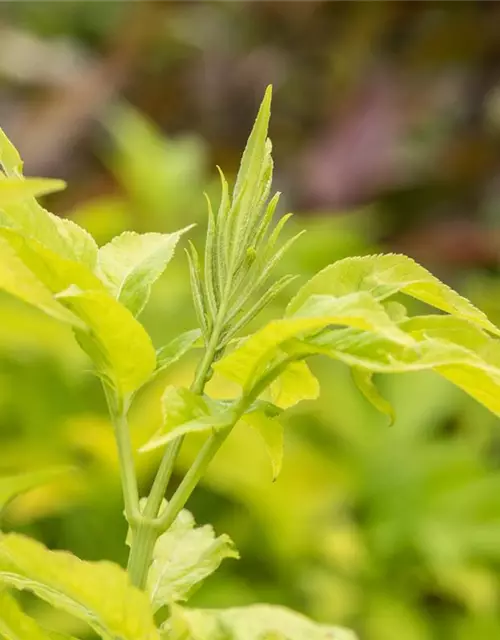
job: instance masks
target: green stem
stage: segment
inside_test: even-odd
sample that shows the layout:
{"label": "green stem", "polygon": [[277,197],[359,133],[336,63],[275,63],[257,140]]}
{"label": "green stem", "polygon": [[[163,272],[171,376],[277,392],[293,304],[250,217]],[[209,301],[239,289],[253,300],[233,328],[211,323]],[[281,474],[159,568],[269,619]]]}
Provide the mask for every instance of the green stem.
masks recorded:
{"label": "green stem", "polygon": [[129,428],[125,403],[112,395],[106,388],[105,391],[117,446],[119,460],[121,481],[123,493],[125,513],[128,523],[133,526],[139,515],[139,495]]}

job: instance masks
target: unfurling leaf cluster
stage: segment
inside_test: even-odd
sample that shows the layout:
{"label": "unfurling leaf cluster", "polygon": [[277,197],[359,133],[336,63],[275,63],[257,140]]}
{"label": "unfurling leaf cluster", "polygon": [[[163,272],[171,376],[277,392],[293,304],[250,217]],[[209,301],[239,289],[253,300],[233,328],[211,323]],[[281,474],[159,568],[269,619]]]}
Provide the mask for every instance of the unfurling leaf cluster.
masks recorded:
{"label": "unfurling leaf cluster", "polygon": [[[169,234],[126,232],[100,248],[84,229],[45,210],[35,197],[62,188],[60,181],[23,178],[21,157],[0,131],[0,289],[45,313],[71,328],[103,383],[116,440],[131,550],[127,571],[107,562],[86,563],[66,552],[54,552],[23,536],[0,534],[0,637],[46,640],[57,637],[25,615],[12,594],[23,589],[85,623],[105,640],[259,640],[272,637],[287,640],[343,640],[353,638],[346,630],[318,625],[283,608],[260,605],[246,609],[194,610],[179,606],[225,559],[238,556],[227,535],[217,537],[210,526],[196,527],[192,515],[183,508],[212,460],[237,422],[257,430],[270,456],[273,480],[279,475],[283,456],[282,413],[302,400],[315,400],[320,387],[306,360],[314,356],[325,356],[349,365],[358,388],[375,407],[395,420],[391,405],[378,393],[373,374],[431,369],[464,390],[495,414],[500,415],[500,331],[481,311],[405,255],[376,255],[343,259],[327,267],[302,286],[289,303],[283,316],[266,323],[252,335],[236,340],[236,336],[294,277],[288,276],[269,283],[273,268],[298,236],[278,245],[287,216],[272,224],[280,194],[270,198],[273,166],[268,131],[272,91],[268,88],[246,147],[232,193],[221,171],[221,202],[216,212],[208,201],[208,229],[202,258],[192,244],[188,253],[191,285],[199,327],[177,336],[157,351],[138,318],[149,300],[152,287],[165,269],[185,229]],[[194,348],[204,349],[190,388],[167,385],[162,397],[162,425],[142,450],[165,449],[148,497],[140,499],[127,416],[137,390]],[[184,436],[193,432],[205,437],[198,454],[168,501],[165,497]],[[0,479],[0,510],[19,494],[65,470],[54,469]],[[212,399],[204,387],[214,372],[238,384],[241,391],[231,398]],[[439,312],[412,317],[394,296],[415,298]]]}

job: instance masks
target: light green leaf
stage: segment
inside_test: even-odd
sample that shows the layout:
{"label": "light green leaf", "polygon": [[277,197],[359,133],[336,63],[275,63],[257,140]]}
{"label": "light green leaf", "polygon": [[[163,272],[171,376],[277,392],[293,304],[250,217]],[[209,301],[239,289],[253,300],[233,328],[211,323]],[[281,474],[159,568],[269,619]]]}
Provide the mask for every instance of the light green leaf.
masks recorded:
{"label": "light green leaf", "polygon": [[63,180],[35,178],[26,179],[14,178],[0,178],[0,207],[3,208],[13,203],[29,198],[37,197],[64,189],[66,185]]}
{"label": "light green leaf", "polygon": [[281,472],[283,457],[284,440],[283,425],[276,418],[270,417],[263,409],[256,409],[245,414],[242,418],[243,422],[255,429],[260,435],[264,441],[268,454],[270,458],[272,467],[273,481],[275,481]]}
{"label": "light green leaf", "polygon": [[82,289],[105,290],[104,286],[90,268],[84,264],[64,257],[48,248],[33,238],[27,237],[13,229],[0,227],[0,236],[5,239],[23,262],[52,293],[58,293],[74,285]]}
{"label": "light green leaf", "polygon": [[500,330],[490,322],[484,313],[477,309],[466,299],[454,291],[406,255],[388,254],[348,258],[336,262],[322,270],[303,286],[289,304],[287,310],[288,315],[294,314],[310,296],[319,294],[341,296],[358,291],[370,292],[377,300],[383,300],[399,292],[406,294],[453,315],[470,321],[500,336]]}
{"label": "light green leaf", "polygon": [[44,286],[18,256],[11,246],[4,238],[0,237],[0,289],[39,309],[48,315],[60,321],[85,329],[84,325],[79,318],[55,300],[50,290]]}
{"label": "light green leaf", "polygon": [[[450,316],[427,316],[408,320],[401,324],[417,342],[413,345],[403,346],[373,334],[344,330],[326,332],[322,335],[293,345],[294,354],[321,353],[342,361],[351,366],[358,366],[373,372],[394,373],[432,369],[461,388],[495,414],[500,416],[500,343],[470,323]],[[449,321],[456,331],[447,331],[443,328]],[[429,336],[433,334],[437,336],[442,335],[453,340]]]}
{"label": "light green leaf", "polygon": [[163,446],[170,441],[188,433],[210,431],[214,428],[228,424],[223,412],[212,414],[208,405],[204,399],[185,388],[179,388],[169,385],[162,396],[163,420],[162,427],[155,433],[151,440],[140,449],[141,452],[150,451]]}
{"label": "light green leaf", "polygon": [[77,338],[81,346],[93,361],[99,374],[124,396],[132,393],[148,380],[156,367],[156,354],[148,334],[142,326],[126,308],[104,291],[82,291],[76,287],[71,287],[57,296],[61,300],[90,328],[90,333],[77,332]]}
{"label": "light green leaf", "polygon": [[17,602],[4,588],[0,588],[0,637],[4,640],[53,640],[52,636],[38,625],[32,618],[25,614]]}
{"label": "light green leaf", "polygon": [[113,296],[123,304],[136,316],[141,313],[149,298],[152,286],[164,271],[173,254],[180,237],[191,227],[170,234],[152,233],[139,234],[134,232],[124,232],[99,249],[98,262],[98,272],[107,285]]}
{"label": "light green leaf", "polygon": [[355,635],[346,629],[318,624],[300,614],[281,606],[256,604],[245,607],[232,608],[223,610],[211,609],[191,609],[178,606],[173,607],[172,616],[164,626],[162,640],[232,640],[261,640],[265,639],[284,640],[356,640]]}
{"label": "light green leaf", "polygon": [[154,623],[151,608],[146,595],[130,585],[127,573],[118,566],[108,562],[85,562],[66,552],[52,552],[34,540],[14,534],[0,536],[0,582],[17,589],[30,591],[49,604],[70,614],[85,622],[105,640],[157,640],[158,636]]}
{"label": "light green leaf", "polygon": [[18,176],[22,174],[23,164],[22,160],[17,150],[13,144],[2,129],[0,127],[0,165],[2,165],[4,171],[7,176]]}
{"label": "light green leaf", "polygon": [[224,376],[240,384],[244,389],[250,389],[277,355],[280,349],[287,341],[303,336],[313,334],[331,325],[343,325],[378,333],[388,337],[399,343],[412,344],[412,338],[403,332],[392,322],[381,304],[376,302],[369,293],[361,292],[338,298],[331,296],[313,296],[298,310],[296,315],[271,322],[262,329],[251,336],[236,349],[216,364],[213,367]]}
{"label": "light green leaf", "polygon": [[30,490],[40,485],[48,483],[52,481],[59,476],[69,472],[71,469],[67,467],[61,467],[57,468],[51,468],[39,471],[25,473],[8,476],[0,477],[0,513],[8,503],[17,496]]}
{"label": "light green leaf", "polygon": [[369,370],[354,366],[351,370],[352,377],[357,387],[369,402],[379,411],[389,417],[391,426],[395,421],[395,413],[391,403],[386,400],[380,393],[373,381],[373,373]]}
{"label": "light green leaf", "polygon": [[216,538],[213,528],[209,525],[196,528],[194,518],[188,510],[182,510],[168,531],[161,535],[156,543],[151,566],[148,574],[147,587],[154,612],[165,605],[187,600],[200,583],[215,571],[225,558],[239,558],[230,537],[224,534]]}
{"label": "light green leaf", "polygon": [[201,329],[196,329],[182,333],[157,351],[157,367],[156,371],[159,372],[164,370],[176,362],[189,351],[197,346],[197,344],[201,342]]}
{"label": "light green leaf", "polygon": [[283,372],[274,380],[270,386],[270,393],[272,401],[274,404],[284,409],[288,408],[304,400],[313,400],[319,398],[320,389],[318,381],[304,361],[297,361],[289,364]]}

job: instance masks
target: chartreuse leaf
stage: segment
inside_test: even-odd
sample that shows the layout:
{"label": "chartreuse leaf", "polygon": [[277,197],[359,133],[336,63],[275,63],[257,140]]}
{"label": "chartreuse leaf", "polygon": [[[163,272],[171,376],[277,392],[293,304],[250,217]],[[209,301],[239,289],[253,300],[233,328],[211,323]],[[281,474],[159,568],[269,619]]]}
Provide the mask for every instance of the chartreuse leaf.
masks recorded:
{"label": "chartreuse leaf", "polygon": [[232,608],[223,610],[211,609],[191,609],[178,606],[173,607],[172,616],[165,624],[162,633],[162,640],[240,640],[261,640],[265,639],[284,640],[356,640],[355,635],[346,629],[318,624],[300,614],[281,606],[256,604],[245,607]]}
{"label": "chartreuse leaf", "polygon": [[273,481],[277,479],[281,471],[283,456],[284,441],[283,426],[278,419],[267,412],[257,404],[255,410],[250,411],[243,416],[242,421],[256,430],[260,435],[265,443],[272,467]]}
{"label": "chartreuse leaf", "polygon": [[200,328],[182,333],[157,351],[157,367],[156,371],[159,372],[164,370],[176,362],[189,351],[197,346],[197,345],[202,346],[201,341],[202,334]]}
{"label": "chartreuse leaf", "polygon": [[21,233],[13,229],[0,227],[0,237],[5,239],[23,262],[52,293],[58,293],[75,284],[82,289],[105,290],[104,285],[88,266],[83,263],[68,259],[51,250],[34,238],[26,237]]}
{"label": "chartreuse leaf", "polygon": [[189,433],[210,431],[214,428],[224,426],[228,422],[223,411],[212,412],[204,398],[193,393],[189,389],[170,386],[166,388],[162,398],[163,420],[161,428],[156,432],[149,442],[141,448],[141,452],[154,450],[179,437]]}
{"label": "chartreuse leaf", "polygon": [[57,468],[51,468],[39,471],[0,477],[0,513],[9,502],[16,497],[38,486],[52,481],[59,476],[70,471],[69,467],[61,467]]}
{"label": "chartreuse leaf", "polygon": [[0,178],[0,207],[2,208],[21,200],[35,197],[58,191],[64,189],[66,185],[63,180],[35,178],[26,179],[14,178]]}
{"label": "chartreuse leaf", "polygon": [[132,587],[125,571],[111,562],[85,562],[66,552],[56,552],[46,549],[42,544],[20,535],[10,534],[0,537],[0,582],[17,589],[30,591],[49,604],[68,613],[85,622],[105,640],[157,640],[158,636],[154,623],[151,607],[145,594]]}
{"label": "chartreuse leaf", "polygon": [[290,363],[285,369],[270,385],[270,394],[272,402],[279,407],[286,409],[304,400],[313,400],[319,398],[320,389],[318,381],[304,361],[296,361]]}
{"label": "chartreuse leaf", "polygon": [[[39,205],[33,195],[25,197],[22,201],[12,202],[8,205],[0,204],[0,226],[8,226],[20,232],[25,236],[35,238],[48,248],[65,258],[81,262],[94,269],[97,258],[97,245],[91,236],[83,229],[69,220],[62,219],[52,214]],[[4,132],[0,128],[0,163],[3,168],[5,175],[0,174],[0,182],[16,180],[22,183],[30,183],[22,177],[22,161],[16,149],[8,139]],[[59,188],[63,186],[60,181],[54,181],[53,186]]]}
{"label": "chartreuse leaf", "polygon": [[411,337],[402,331],[392,322],[382,305],[373,299],[371,295],[365,292],[360,292],[338,298],[331,296],[313,296],[297,311],[296,315],[273,321],[251,336],[236,349],[220,361],[213,368],[226,377],[240,384],[245,389],[251,388],[276,356],[283,344],[294,338],[315,333],[331,325],[342,325],[379,333],[399,343],[407,344],[412,342]]}
{"label": "chartreuse leaf", "polygon": [[154,549],[153,560],[148,573],[147,586],[153,610],[157,611],[165,605],[186,600],[200,584],[204,580],[216,570],[224,558],[239,558],[230,537],[224,534],[216,538],[213,528],[209,525],[196,527],[192,514],[186,510],[182,510],[170,528],[158,538]]}
{"label": "chartreuse leaf", "polygon": [[124,396],[132,393],[148,380],[156,366],[156,354],[149,336],[143,327],[126,308],[104,291],[83,291],[76,287],[71,287],[57,296],[75,314],[84,321],[91,331],[86,333],[79,331],[76,334],[80,345],[93,361],[99,374]]}
{"label": "chartreuse leaf", "polygon": [[347,258],[336,262],[322,270],[304,285],[288,305],[287,314],[292,316],[310,296],[319,294],[341,296],[357,291],[365,291],[370,293],[378,300],[384,300],[399,292],[406,294],[453,315],[470,321],[495,334],[500,335],[500,330],[488,320],[485,314],[476,308],[466,299],[454,291],[406,255],[389,254]]}
{"label": "chartreuse leaf", "polygon": [[114,297],[127,307],[136,316],[141,313],[149,298],[152,285],[160,277],[174,253],[175,248],[181,235],[191,227],[170,234],[152,233],[139,234],[134,232],[124,232],[99,249],[98,260],[98,271]]}
{"label": "chartreuse leaf", "polygon": [[5,588],[0,588],[0,637],[4,640],[53,640],[52,636],[35,622],[32,618],[25,614],[16,601]]}
{"label": "chartreuse leaf", "polygon": [[79,318],[54,299],[52,294],[23,262],[5,239],[0,236],[0,289],[37,308],[52,317],[58,320],[85,330],[85,326]]}
{"label": "chartreuse leaf", "polygon": [[392,373],[432,369],[458,386],[494,413],[500,416],[500,342],[468,322],[449,316],[426,316],[405,321],[401,325],[416,342],[412,345],[401,345],[380,336],[359,331],[343,330],[329,331],[315,337],[297,342],[290,347],[295,354],[324,354],[342,361],[351,366],[356,366],[373,372]]}
{"label": "chartreuse leaf", "polygon": [[379,411],[389,417],[391,426],[395,421],[395,413],[391,403],[382,396],[373,381],[373,372],[360,367],[352,367],[351,372],[355,384],[368,401]]}

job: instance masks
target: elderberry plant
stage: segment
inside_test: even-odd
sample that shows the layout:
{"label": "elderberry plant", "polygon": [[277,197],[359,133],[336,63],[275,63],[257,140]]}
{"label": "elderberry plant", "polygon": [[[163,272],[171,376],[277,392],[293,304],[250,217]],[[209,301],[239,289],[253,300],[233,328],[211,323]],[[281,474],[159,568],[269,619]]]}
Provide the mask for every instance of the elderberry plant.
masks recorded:
{"label": "elderberry plant", "polygon": [[[22,610],[13,593],[25,589],[52,606],[77,617],[105,640],[254,640],[273,637],[289,640],[346,640],[354,637],[347,630],[319,625],[283,607],[262,605],[222,610],[193,609],[180,604],[227,558],[238,556],[227,534],[217,537],[210,526],[198,527],[184,506],[233,427],[240,421],[259,432],[269,453],[275,479],[281,468],[283,443],[281,413],[296,403],[319,396],[319,385],[306,361],[313,356],[326,356],[349,365],[358,388],[374,406],[394,420],[392,407],[378,392],[372,375],[430,369],[445,377],[495,413],[500,415],[500,331],[481,311],[405,255],[373,255],[340,260],[325,268],[302,286],[291,299],[283,316],[265,324],[252,335],[242,336],[245,328],[295,277],[273,278],[274,267],[299,236],[279,241],[288,217],[273,221],[280,194],[271,195],[273,165],[268,130],[272,92],[268,88],[241,160],[234,187],[231,191],[221,170],[221,200],[215,211],[208,200],[208,228],[202,253],[191,244],[187,252],[192,293],[199,326],[157,350],[138,319],[150,296],[152,286],[165,269],[186,229],[171,234],[126,232],[99,248],[91,236],[78,225],[47,212],[34,198],[64,187],[61,181],[23,178],[20,155],[2,132],[0,138],[0,288],[70,327],[100,378],[109,409],[119,458],[130,553],[127,571],[109,562],[87,563],[68,553],[50,551],[38,542],[14,533],[0,533],[0,636],[8,639],[68,640],[70,636],[52,633]],[[142,450],[162,449],[163,455],[148,497],[140,497],[128,424],[128,414],[137,392],[193,348],[203,351],[190,388],[168,386],[162,395],[163,424]],[[0,510],[18,494],[52,478],[60,469],[0,478]],[[167,491],[184,436],[196,432],[205,436],[203,445],[175,491]],[[236,383],[240,391],[224,401],[209,396],[206,385],[215,374]],[[404,305],[392,299],[396,294],[408,295],[442,312],[410,317]]]}

